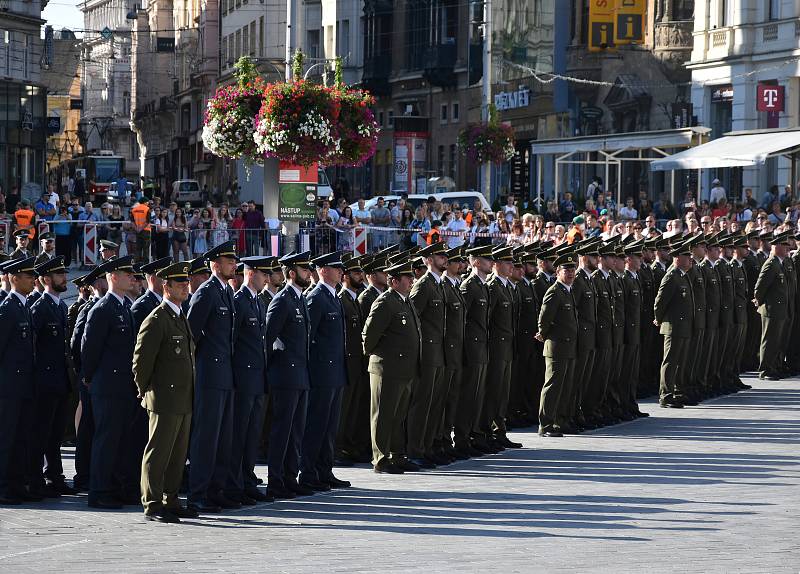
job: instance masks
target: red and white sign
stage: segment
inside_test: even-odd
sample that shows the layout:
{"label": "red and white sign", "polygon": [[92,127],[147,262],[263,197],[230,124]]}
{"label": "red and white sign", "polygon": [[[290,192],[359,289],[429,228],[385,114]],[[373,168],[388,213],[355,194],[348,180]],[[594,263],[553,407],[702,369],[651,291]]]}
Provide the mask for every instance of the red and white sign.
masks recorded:
{"label": "red and white sign", "polygon": [[279,183],[309,183],[318,184],[318,164],[314,163],[307,167],[293,164],[285,161],[279,161]]}
{"label": "red and white sign", "polygon": [[757,110],[764,112],[783,112],[785,109],[785,90],[784,86],[764,84],[757,85]]}
{"label": "red and white sign", "polygon": [[83,265],[94,265],[97,260],[98,251],[97,232],[97,225],[86,225],[84,228],[84,248]]}
{"label": "red and white sign", "polygon": [[37,226],[37,237],[41,237],[44,233],[49,233],[50,229],[49,228],[49,224],[46,222],[39,222]]}
{"label": "red and white sign", "polygon": [[366,254],[367,246],[367,237],[368,229],[365,227],[356,227],[352,230],[354,237],[354,248],[353,252],[355,256],[358,256]]}

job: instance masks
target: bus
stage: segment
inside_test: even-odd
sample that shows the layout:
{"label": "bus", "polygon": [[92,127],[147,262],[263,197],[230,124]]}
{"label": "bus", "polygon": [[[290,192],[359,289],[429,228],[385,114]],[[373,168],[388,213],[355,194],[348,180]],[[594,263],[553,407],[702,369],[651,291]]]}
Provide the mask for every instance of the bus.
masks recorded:
{"label": "bus", "polygon": [[125,159],[109,150],[101,150],[95,153],[75,157],[67,161],[69,177],[75,178],[78,173],[84,178],[86,193],[92,200],[104,201],[107,197],[110,184],[117,181],[125,171]]}

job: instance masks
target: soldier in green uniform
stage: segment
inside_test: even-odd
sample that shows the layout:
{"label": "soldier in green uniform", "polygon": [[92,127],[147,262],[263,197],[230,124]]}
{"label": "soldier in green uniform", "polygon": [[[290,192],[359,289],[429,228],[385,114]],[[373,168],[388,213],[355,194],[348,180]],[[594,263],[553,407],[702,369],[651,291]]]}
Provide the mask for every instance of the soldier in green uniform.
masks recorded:
{"label": "soldier in green uniform", "polygon": [[[789,255],[791,247],[790,245],[783,260],[783,264],[787,285],[787,310],[786,321],[783,328],[783,332],[781,353],[779,359],[779,370],[785,376],[790,375],[791,371],[787,359],[791,342],[794,341],[796,346],[797,339],[792,339],[791,336],[796,316],[796,300],[798,288],[796,270],[793,258]],[[789,242],[793,242],[794,238],[790,236],[786,238]]]}
{"label": "soldier in green uniform", "polygon": [[595,352],[590,382],[584,393],[581,407],[590,427],[601,427],[614,421],[603,410],[611,365],[613,345],[614,311],[615,299],[610,277],[612,271],[615,254],[615,246],[611,244],[605,244],[598,247],[599,260],[597,269],[592,273],[591,278],[595,295],[596,314],[595,333]]}
{"label": "soldier in green uniform", "polygon": [[540,401],[539,418],[540,422],[539,435],[549,437],[562,437],[559,416],[559,398],[563,390],[570,388],[573,379],[577,347],[578,327],[578,317],[571,289],[574,281],[577,256],[569,252],[558,257],[554,264],[557,270],[557,282],[548,289],[544,297],[539,315],[537,339],[544,343],[545,370],[545,380]]}
{"label": "soldier in green uniform", "polygon": [[707,316],[706,293],[706,280],[701,264],[705,256],[707,244],[705,237],[702,233],[692,237],[687,241],[692,253],[692,265],[687,274],[691,285],[694,298],[694,310],[693,331],[688,353],[687,377],[684,392],[684,404],[691,405],[699,403],[703,398],[703,394],[701,387],[702,373],[705,369],[709,350],[709,343],[706,339],[706,320]]}
{"label": "soldier in green uniform", "polygon": [[537,342],[534,338],[538,316],[538,307],[532,281],[536,275],[536,255],[530,246],[521,246],[515,249],[515,257],[519,266],[519,279],[514,286],[518,304],[515,336],[515,356],[512,365],[512,385],[509,406],[509,416],[512,426],[528,426],[538,422],[538,412],[534,410],[539,400],[532,397],[533,386],[531,376],[536,364],[535,357]]}
{"label": "soldier in green uniform", "polygon": [[721,301],[720,316],[720,326],[716,368],[718,379],[715,389],[722,394],[727,394],[733,390],[730,379],[730,364],[736,344],[734,322],[734,288],[732,271],[724,255],[726,251],[730,254],[732,240],[725,230],[716,235],[719,246],[719,255],[714,266],[720,278]]}
{"label": "soldier in green uniform", "polygon": [[624,247],[616,242],[620,236],[612,238],[615,245],[614,255],[612,259],[612,270],[608,277],[614,297],[614,319],[612,333],[612,351],[608,384],[603,408],[614,420],[633,420],[632,416],[624,411],[622,398],[627,377],[623,375],[623,366],[625,339],[625,291],[623,287],[624,264]]}
{"label": "soldier in green uniform", "polygon": [[641,257],[643,245],[643,241],[633,241],[624,246],[625,258],[625,270],[622,280],[624,292],[625,316],[624,339],[621,380],[623,384],[620,388],[621,407],[626,415],[636,417],[644,417],[649,416],[639,410],[637,399],[638,377],[640,360],[642,293],[639,271],[641,266]]}
{"label": "soldier in green uniform", "polygon": [[599,242],[592,239],[584,242],[577,247],[579,265],[572,287],[572,292],[578,316],[578,332],[576,348],[576,356],[572,397],[561,403],[570,403],[571,413],[569,421],[573,423],[577,430],[592,428],[584,412],[582,406],[585,394],[589,390],[595,353],[597,311],[596,306],[596,291],[591,276],[597,269],[597,260],[599,256]]}
{"label": "soldier in green uniform", "polygon": [[413,381],[420,375],[421,357],[421,331],[415,309],[409,298],[413,280],[412,262],[406,262],[384,270],[391,279],[388,289],[379,295],[371,307],[362,332],[363,351],[368,360],[371,395],[370,416],[374,471],[380,473],[400,474],[407,470],[419,470],[418,466],[404,459],[405,445],[405,423]]}
{"label": "soldier in green uniform", "polygon": [[188,322],[180,306],[188,295],[188,262],[179,262],[157,271],[157,276],[165,281],[162,303],[144,320],[139,331],[133,357],[133,374],[143,404],[149,415],[149,437],[142,462],[141,482],[142,498],[146,519],[161,522],[179,522],[181,517],[197,517],[197,512],[179,505],[178,496],[188,449],[192,412],[194,381],[194,344]]}
{"label": "soldier in green uniform", "polygon": [[748,320],[748,308],[750,308],[746,275],[744,267],[744,259],[747,253],[747,237],[738,235],[734,240],[734,249],[731,261],[731,267],[734,283],[734,326],[736,330],[737,344],[733,354],[732,369],[732,383],[736,389],[743,390],[753,388],[741,382],[742,367]]}
{"label": "soldier in green uniform", "polygon": [[[546,291],[556,282],[555,270],[552,264],[557,256],[552,242],[539,243],[537,250],[537,264],[538,272],[533,281],[534,293],[539,310]],[[543,353],[543,343],[536,341],[534,346],[535,352],[534,368],[532,376],[533,380],[533,394],[535,398],[535,410],[538,422],[539,401],[545,378],[545,363]]]}
{"label": "soldier in green uniform", "polygon": [[[761,333],[761,320],[757,308],[753,305],[747,304],[748,322],[743,362],[743,368],[747,371],[757,371],[759,361],[758,358]],[[749,248],[744,259],[744,270],[746,275],[748,288],[748,300],[752,300],[754,296],[756,283],[762,263],[756,255],[758,247],[758,230],[752,230],[747,236]]]}
{"label": "soldier in green uniform", "polygon": [[709,248],[713,251],[718,248],[715,239],[704,235],[702,240],[699,239],[693,242],[693,249],[699,258],[695,263],[703,277],[703,281],[706,311],[704,320],[705,326],[703,337],[703,346],[696,371],[697,390],[699,395],[696,399],[701,400],[713,396],[713,392],[718,344],[721,303],[721,286],[719,276],[714,268],[714,264],[708,257]]}
{"label": "soldier in green uniform", "polygon": [[753,302],[757,307],[761,316],[762,330],[760,350],[759,378],[770,380],[779,380],[783,377],[779,371],[778,361],[781,347],[781,339],[786,318],[788,305],[788,285],[782,261],[787,257],[788,243],[788,234],[782,234],[775,237],[771,244],[771,252],[769,257],[762,266],[755,288]]}
{"label": "soldier in green uniform", "polygon": [[654,305],[654,320],[664,338],[664,357],[661,367],[659,401],[662,407],[682,408],[684,404],[683,399],[683,384],[686,378],[685,366],[693,329],[693,312],[694,306],[691,286],[687,273],[691,266],[690,249],[685,243],[680,242],[672,248],[673,264],[661,282]]}
{"label": "soldier in green uniform", "polygon": [[469,459],[468,453],[454,450],[451,435],[455,421],[462,380],[465,316],[464,299],[459,289],[460,273],[465,260],[462,246],[447,251],[448,264],[442,283],[446,312],[445,337],[444,341],[445,351],[445,370],[443,386],[446,390],[444,405],[444,413],[440,420],[434,441],[434,447],[439,455],[455,459]]}
{"label": "soldier in green uniform", "polygon": [[422,357],[420,377],[415,383],[412,389],[408,415],[407,435],[409,461],[424,468],[432,468],[439,464],[448,464],[449,460],[440,457],[432,452],[433,443],[438,417],[443,416],[443,407],[446,391],[443,387],[445,366],[444,347],[445,313],[444,293],[442,283],[443,275],[447,266],[447,248],[445,242],[437,242],[425,247],[417,253],[425,262],[427,271],[423,277],[415,281],[410,294],[410,298],[420,319],[422,335]]}
{"label": "soldier in green uniform", "polygon": [[[800,372],[800,345],[790,345],[787,356],[787,368],[790,375],[794,376]],[[791,335],[791,340],[796,341],[800,340],[800,318],[796,315],[800,307],[800,285],[798,285],[795,291],[795,319],[792,324]],[[800,271],[800,249],[796,249],[791,256],[793,262],[793,266],[796,274]],[[800,240],[800,235],[794,235],[795,247],[797,247],[798,240]],[[749,304],[747,309],[754,309]]]}
{"label": "soldier in green uniform", "polygon": [[652,266],[655,259],[655,245],[656,237],[648,237],[644,244],[642,252],[642,262],[638,273],[642,291],[640,364],[639,377],[639,386],[637,390],[637,397],[644,397],[654,392],[658,385],[653,385],[653,376],[659,368],[653,361],[653,348],[658,332],[653,323],[653,310],[656,292],[658,286],[655,282]]}
{"label": "soldier in green uniform", "polygon": [[[655,306],[655,295],[660,287],[662,281],[672,263],[672,259],[670,256],[670,248],[671,238],[661,236],[654,242],[655,252],[655,259],[651,266],[653,272],[655,292],[653,302]],[[651,362],[654,367],[651,372],[652,379],[649,384],[654,394],[658,395],[660,388],[660,368],[663,361],[664,343],[660,328],[653,323],[653,340],[651,356]]]}
{"label": "soldier in green uniform", "polygon": [[358,299],[362,317],[366,318],[369,314],[373,303],[387,288],[387,276],[385,272],[387,265],[386,257],[376,255],[366,262],[362,262],[362,266],[369,286],[359,294]]}

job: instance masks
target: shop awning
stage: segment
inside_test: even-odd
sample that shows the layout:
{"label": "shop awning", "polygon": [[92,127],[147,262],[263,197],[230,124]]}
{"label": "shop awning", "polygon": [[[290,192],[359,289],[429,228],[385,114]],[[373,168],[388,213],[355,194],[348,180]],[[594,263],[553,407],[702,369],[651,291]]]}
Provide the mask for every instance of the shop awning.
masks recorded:
{"label": "shop awning", "polygon": [[731,132],[719,138],[664,158],[655,160],[650,163],[651,171],[694,170],[708,168],[718,168],[762,165],[768,158],[792,153],[800,149],[800,129],[784,129],[780,130],[767,130]]}
{"label": "shop awning", "polygon": [[705,135],[711,130],[703,127],[688,128],[641,132],[634,132],[565,138],[546,140],[536,140],[531,143],[531,150],[534,155],[558,155],[576,152],[597,152],[602,151],[610,153],[625,151],[644,150],[654,148],[666,148],[687,147],[696,143],[695,137]]}

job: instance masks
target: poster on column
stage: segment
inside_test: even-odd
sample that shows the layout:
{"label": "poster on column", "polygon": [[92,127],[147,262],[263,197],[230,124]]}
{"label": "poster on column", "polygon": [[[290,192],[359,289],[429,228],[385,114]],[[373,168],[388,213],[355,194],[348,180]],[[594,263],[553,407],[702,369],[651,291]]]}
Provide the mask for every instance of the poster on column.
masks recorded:
{"label": "poster on column", "polygon": [[316,219],[316,210],[318,175],[318,167],[316,163],[309,166],[300,166],[281,161],[279,165],[279,219],[283,221],[304,221]]}
{"label": "poster on column", "polygon": [[644,24],[645,20],[646,4],[645,0],[616,0],[616,8],[615,29],[616,35],[615,40],[615,44],[619,45],[624,44],[640,44],[644,42]]}
{"label": "poster on column", "polygon": [[615,48],[615,35],[614,31],[616,0],[590,0],[589,11],[588,50],[591,52],[599,52]]}
{"label": "poster on column", "polygon": [[404,191],[408,193],[425,193],[425,184],[420,185],[419,180],[424,180],[426,176],[427,151],[428,133],[422,132],[396,132],[394,140],[394,163],[393,192]]}

